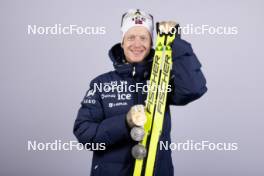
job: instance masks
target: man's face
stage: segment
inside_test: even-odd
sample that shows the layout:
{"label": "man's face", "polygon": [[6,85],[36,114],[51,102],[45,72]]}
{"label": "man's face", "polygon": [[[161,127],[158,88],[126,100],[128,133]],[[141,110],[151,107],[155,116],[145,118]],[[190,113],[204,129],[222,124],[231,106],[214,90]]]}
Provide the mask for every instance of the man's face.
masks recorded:
{"label": "man's face", "polygon": [[141,26],[135,26],[128,30],[125,34],[122,46],[124,50],[124,52],[126,59],[129,63],[134,63],[143,61],[145,57],[149,54],[151,47],[151,39],[150,35],[148,31],[145,27]]}

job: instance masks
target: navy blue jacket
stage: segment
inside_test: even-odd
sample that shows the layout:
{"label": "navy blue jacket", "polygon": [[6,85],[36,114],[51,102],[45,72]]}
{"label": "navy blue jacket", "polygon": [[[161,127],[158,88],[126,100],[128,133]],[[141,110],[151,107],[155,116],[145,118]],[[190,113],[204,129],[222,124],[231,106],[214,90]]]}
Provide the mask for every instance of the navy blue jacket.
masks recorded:
{"label": "navy blue jacket", "polygon": [[[133,92],[126,91],[120,92],[116,89],[102,89],[102,92],[99,91],[100,82],[106,85],[124,84],[128,86],[137,84],[141,86],[146,85],[146,81],[149,80],[154,50],[151,50],[149,56],[145,58],[143,62],[135,64],[125,62],[123,50],[120,44],[115,44],[108,53],[113,63],[115,70],[101,75],[92,80],[90,84],[90,88],[87,93],[82,102],[74,126],[74,133],[80,143],[86,144],[89,143],[105,143],[105,150],[94,150],[91,171],[91,176],[127,176],[133,174],[134,160],[131,154],[131,148],[135,145],[130,136],[130,130],[126,122],[126,115],[132,105],[139,104],[144,104],[147,94],[143,89]],[[201,97],[207,90],[206,85],[206,81],[200,69],[201,65],[194,53],[189,43],[177,37],[172,44],[173,66],[171,73],[171,78],[170,83],[172,90],[168,95],[166,110],[162,134],[159,141],[170,142],[171,121],[169,105],[185,105]],[[171,151],[162,149],[158,151],[155,169],[155,175],[173,176],[173,167],[171,155]]]}

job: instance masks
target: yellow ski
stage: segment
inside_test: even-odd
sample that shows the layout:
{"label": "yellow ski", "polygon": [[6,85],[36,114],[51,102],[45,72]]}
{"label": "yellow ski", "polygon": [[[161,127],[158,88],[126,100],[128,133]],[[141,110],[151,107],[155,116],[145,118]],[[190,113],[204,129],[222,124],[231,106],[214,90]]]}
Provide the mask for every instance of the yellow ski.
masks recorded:
{"label": "yellow ski", "polygon": [[[151,73],[150,82],[145,109],[147,121],[144,127],[145,134],[143,140],[137,144],[143,147],[147,150],[147,158],[141,159],[136,159],[135,164],[133,176],[141,176],[142,174],[146,176],[151,176],[153,175],[156,156],[158,143],[161,132],[162,132],[163,120],[165,112],[166,103],[167,95],[167,89],[169,84],[170,72],[172,65],[172,53],[170,45],[174,39],[176,35],[166,34],[162,34],[158,31],[156,42],[155,53],[153,61]],[[145,170],[145,174],[143,173]]]}

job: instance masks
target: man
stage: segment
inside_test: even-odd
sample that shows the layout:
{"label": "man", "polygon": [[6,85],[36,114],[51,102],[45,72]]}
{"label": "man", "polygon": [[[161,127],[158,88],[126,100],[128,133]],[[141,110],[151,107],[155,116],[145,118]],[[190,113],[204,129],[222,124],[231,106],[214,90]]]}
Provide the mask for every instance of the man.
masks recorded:
{"label": "man", "polygon": [[[110,49],[109,54],[114,66],[115,70],[101,75],[92,80],[90,87],[81,104],[74,126],[74,133],[80,143],[86,144],[89,143],[105,143],[105,151],[95,150],[93,155],[91,175],[127,176],[133,174],[134,165],[135,161],[131,154],[131,148],[137,143],[131,139],[129,132],[137,120],[136,117],[127,116],[128,112],[136,105],[144,105],[147,94],[143,89],[125,89],[118,91],[117,86],[114,88],[108,86],[115,85],[126,85],[134,88],[138,85],[145,86],[150,77],[152,63],[154,52],[152,48],[153,26],[153,20],[151,15],[139,10],[130,10],[123,15],[121,27],[122,35],[121,43],[117,44]],[[200,69],[201,65],[194,54],[190,44],[176,36],[172,44],[172,54],[173,64],[170,82],[171,90],[168,94],[167,105],[185,105],[201,97],[207,90],[206,85],[206,81]],[[170,150],[160,150],[157,155],[155,171],[155,175],[162,175],[169,176],[173,175],[173,166]],[[164,118],[163,130],[159,141],[167,142],[171,142],[170,136],[171,124],[171,120],[169,106],[166,106],[166,110]],[[161,22],[165,30],[171,27],[171,23]],[[99,90],[100,83],[109,88]]]}

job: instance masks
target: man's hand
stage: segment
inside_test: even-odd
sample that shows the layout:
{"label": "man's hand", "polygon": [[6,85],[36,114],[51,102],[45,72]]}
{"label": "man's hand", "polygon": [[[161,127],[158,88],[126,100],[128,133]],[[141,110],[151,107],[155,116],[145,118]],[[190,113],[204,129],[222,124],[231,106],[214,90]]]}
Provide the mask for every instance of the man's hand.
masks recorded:
{"label": "man's hand", "polygon": [[144,106],[142,105],[136,105],[132,106],[127,115],[126,118],[128,124],[131,128],[135,126],[144,126],[144,125],[146,122],[146,117],[144,109]]}
{"label": "man's hand", "polygon": [[163,22],[159,22],[159,30],[161,34],[163,33],[168,34],[170,32],[177,30],[176,28],[175,30],[175,28],[177,24],[175,21],[161,21]]}

